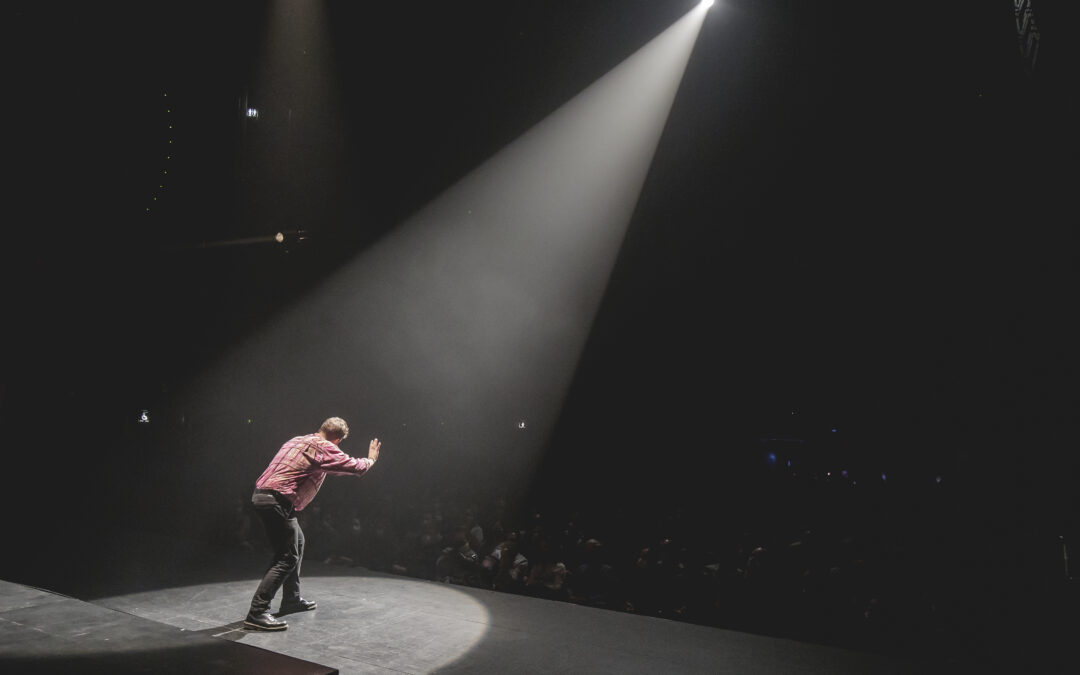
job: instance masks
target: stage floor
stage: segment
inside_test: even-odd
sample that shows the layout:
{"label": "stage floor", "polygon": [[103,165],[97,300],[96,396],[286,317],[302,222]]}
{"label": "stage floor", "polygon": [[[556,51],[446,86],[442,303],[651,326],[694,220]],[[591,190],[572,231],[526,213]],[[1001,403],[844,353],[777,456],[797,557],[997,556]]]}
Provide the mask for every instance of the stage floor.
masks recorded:
{"label": "stage floor", "polygon": [[[36,591],[5,583],[0,589],[0,657],[0,672],[25,672],[7,666],[31,663],[27,655],[44,657],[52,650],[74,649],[80,658],[54,662],[72,666],[56,672],[122,672],[108,666],[127,650],[139,656],[133,663],[155,666],[141,672],[276,672],[271,668],[215,666],[213,651],[188,650],[185,669],[168,670],[177,652],[171,641],[199,639],[205,643],[247,648],[248,654],[271,653],[300,660],[291,665],[315,664],[344,673],[516,673],[677,673],[876,674],[968,672],[956,664],[864,653],[790,640],[478,589],[455,586],[310,561],[303,563],[303,595],[318,602],[317,610],[288,616],[289,629],[271,633],[244,630],[242,621],[266,560],[265,552],[216,551],[170,540],[140,536],[115,542],[111,562],[92,569],[68,556],[41,556],[52,565],[28,565],[5,578],[79,597],[104,614],[96,639],[103,643],[115,627],[109,653],[71,646],[70,639],[78,640],[71,611],[53,611],[41,619],[43,631],[58,635],[52,645],[42,641],[29,653],[17,618],[4,608],[18,610],[20,595]],[[151,634],[150,625],[171,632]],[[137,621],[143,633],[129,629]],[[57,553],[71,542],[57,543]]]}
{"label": "stage floor", "polygon": [[196,632],[182,631],[167,625],[33,587],[0,581],[0,672],[24,674],[83,673],[163,673],[213,675],[259,674],[292,675],[331,675],[335,670],[279,653],[241,644],[233,644]]}
{"label": "stage floor", "polygon": [[258,579],[177,587],[98,599],[97,604],[182,629],[234,641],[338,669],[342,673],[610,673],[614,674],[651,673],[909,673],[950,672],[943,664],[912,662],[785,640],[514,595],[367,572],[361,569],[307,565],[302,593],[319,603],[318,610],[288,616],[289,630],[272,633],[245,630],[240,622]]}

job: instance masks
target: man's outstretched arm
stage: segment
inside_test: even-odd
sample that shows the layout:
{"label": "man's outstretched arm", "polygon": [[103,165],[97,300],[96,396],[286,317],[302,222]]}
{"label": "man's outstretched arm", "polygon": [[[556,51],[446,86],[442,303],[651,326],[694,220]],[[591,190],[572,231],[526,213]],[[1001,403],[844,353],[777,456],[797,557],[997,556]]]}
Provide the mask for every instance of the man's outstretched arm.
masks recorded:
{"label": "man's outstretched arm", "polygon": [[342,451],[335,445],[328,443],[328,447],[323,447],[324,454],[320,463],[320,468],[328,473],[339,474],[349,474],[362,475],[368,471],[378,459],[381,447],[381,443],[377,438],[370,441],[368,457],[364,458],[357,458],[351,457]]}

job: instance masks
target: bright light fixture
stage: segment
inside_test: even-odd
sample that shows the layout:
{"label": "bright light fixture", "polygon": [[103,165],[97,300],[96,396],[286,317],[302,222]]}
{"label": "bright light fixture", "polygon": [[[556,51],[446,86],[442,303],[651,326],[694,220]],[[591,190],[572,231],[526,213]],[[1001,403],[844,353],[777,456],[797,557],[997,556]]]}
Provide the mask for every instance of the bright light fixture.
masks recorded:
{"label": "bright light fixture", "polygon": [[710,8],[714,5],[714,0],[702,0],[701,4],[706,9]]}

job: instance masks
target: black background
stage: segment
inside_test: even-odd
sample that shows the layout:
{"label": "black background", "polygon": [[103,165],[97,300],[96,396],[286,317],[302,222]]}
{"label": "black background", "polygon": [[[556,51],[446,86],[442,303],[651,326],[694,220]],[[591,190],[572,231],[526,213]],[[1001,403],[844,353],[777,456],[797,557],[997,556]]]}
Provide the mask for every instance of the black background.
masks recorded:
{"label": "black background", "polygon": [[[1070,195],[1076,162],[1075,12],[1063,3],[1036,4],[1044,46],[1034,74],[1020,60],[1011,2],[911,4],[725,0],[705,21],[535,490],[585,486],[606,503],[647,503],[691,491],[731,489],[762,434],[786,434],[815,440],[824,455],[924,482],[942,474],[957,496],[956,535],[987,549],[1016,548],[1040,565],[1052,565],[1055,537],[1076,527],[1078,466],[1075,454],[1075,210]],[[169,417],[169,392],[202,364],[540,120],[689,10],[693,2],[329,3],[331,80],[335,108],[307,107],[302,96],[261,101],[258,124],[237,114],[241,96],[257,100],[267,10],[263,3],[168,4],[6,3],[8,194],[4,255],[6,355],[2,394],[10,496],[29,528],[70,515],[68,494],[117,505],[117,514],[176,509],[146,496],[171,493],[202,470],[238,481],[252,479],[250,463],[225,457],[210,465],[193,461],[173,444],[146,440],[133,421],[143,407]],[[310,235],[302,245],[199,248],[199,244],[270,234],[298,226]],[[295,115],[291,132],[313,153],[302,163],[281,139],[285,108]],[[153,479],[133,493],[128,472]]]}

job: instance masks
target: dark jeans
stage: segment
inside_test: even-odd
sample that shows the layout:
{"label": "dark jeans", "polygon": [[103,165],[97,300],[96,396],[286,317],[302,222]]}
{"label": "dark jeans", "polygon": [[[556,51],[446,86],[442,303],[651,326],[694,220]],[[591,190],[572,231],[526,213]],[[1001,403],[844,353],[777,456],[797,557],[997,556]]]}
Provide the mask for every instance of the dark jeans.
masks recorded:
{"label": "dark jeans", "polygon": [[258,490],[252,495],[252,502],[260,518],[263,522],[274,553],[272,561],[251,601],[250,612],[255,615],[267,611],[279,588],[283,588],[282,603],[295,602],[300,598],[299,577],[305,542],[303,532],[293,512],[293,506],[286,498],[274,492]]}

